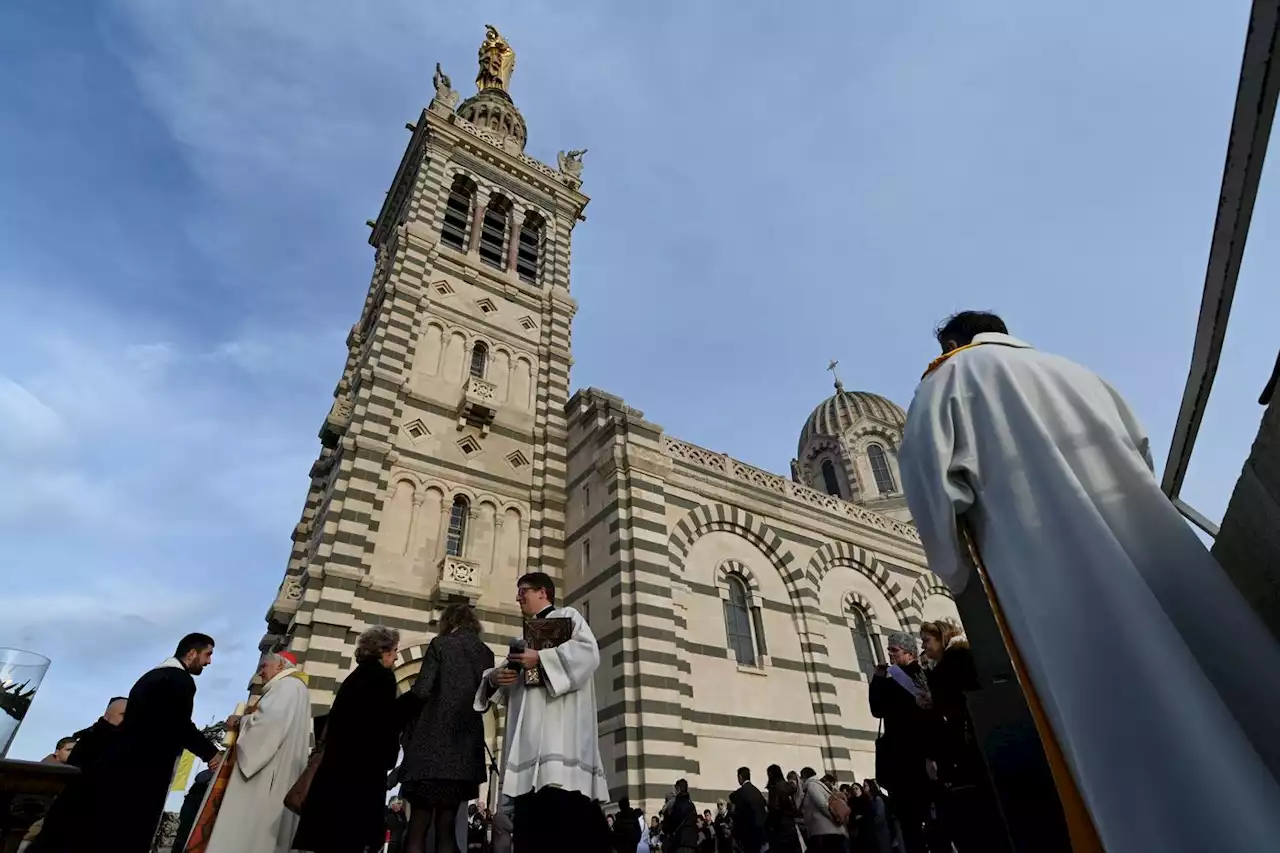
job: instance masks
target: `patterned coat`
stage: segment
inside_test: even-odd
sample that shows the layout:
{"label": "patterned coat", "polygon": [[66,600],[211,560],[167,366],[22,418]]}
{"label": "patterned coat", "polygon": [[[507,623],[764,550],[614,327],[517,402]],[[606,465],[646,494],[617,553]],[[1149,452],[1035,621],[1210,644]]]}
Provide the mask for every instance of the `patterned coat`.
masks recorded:
{"label": "patterned coat", "polygon": [[486,670],[494,666],[495,655],[474,632],[459,630],[432,640],[424,656],[420,672],[411,690],[414,703],[419,709],[412,721],[400,777],[401,782],[433,780],[452,780],[479,784],[487,778],[484,744],[483,715],[473,708],[474,697]]}

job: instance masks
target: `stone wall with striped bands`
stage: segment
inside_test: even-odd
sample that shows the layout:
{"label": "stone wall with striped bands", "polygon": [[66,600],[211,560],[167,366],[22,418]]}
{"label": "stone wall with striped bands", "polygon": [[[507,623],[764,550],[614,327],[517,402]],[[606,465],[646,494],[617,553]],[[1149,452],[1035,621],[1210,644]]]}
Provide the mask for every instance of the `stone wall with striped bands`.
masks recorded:
{"label": "stone wall with striped bands", "polygon": [[846,542],[828,542],[820,547],[809,560],[809,573],[819,587],[830,569],[839,566],[848,567],[869,578],[889,601],[899,622],[905,626],[911,626],[914,620],[918,624],[917,614],[918,610],[904,594],[901,584],[869,549],[856,546]]}
{"label": "stone wall with striped bands", "polygon": [[[699,734],[709,726],[761,732],[761,742],[768,742],[769,731],[802,734],[818,745],[825,765],[839,773],[852,769],[852,748],[867,755],[875,730],[846,724],[837,696],[836,679],[865,682],[866,678],[854,665],[836,664],[828,652],[827,625],[848,632],[845,614],[822,612],[821,587],[832,568],[846,567],[867,579],[884,597],[893,612],[881,615],[866,597],[852,591],[841,600],[862,606],[874,623],[884,619],[893,629],[918,625],[919,602],[905,592],[907,588],[933,589],[917,572],[888,565],[878,557],[882,547],[904,562],[922,562],[917,543],[878,535],[875,544],[859,542],[863,525],[849,524],[842,538],[812,524],[813,507],[801,502],[762,514],[743,506],[763,504],[747,487],[704,476],[682,476],[688,465],[664,452],[661,430],[615,396],[589,388],[570,400],[569,473],[571,503],[585,484],[605,479],[612,502],[574,519],[567,540],[575,545],[590,531],[609,530],[609,559],[572,578],[570,599],[613,602],[607,616],[593,611],[604,661],[614,669],[598,680],[602,740],[626,747],[626,766],[619,765],[614,795],[626,792],[638,803],[665,789],[683,772],[696,774]],[[714,531],[729,532],[750,543],[772,565],[786,588],[789,604],[762,599],[765,608],[790,614],[800,634],[800,659],[770,654],[767,666],[806,675],[813,723],[708,714],[699,710],[699,691],[715,687],[691,683],[689,660],[702,655],[723,660],[730,652],[689,641],[681,595],[716,595],[718,590],[684,577],[686,561],[699,538]],[[633,665],[633,653],[650,648],[657,670],[642,670]],[[667,743],[680,748],[686,762],[662,758]],[[654,593],[655,604],[637,601],[630,595],[633,588]],[[749,568],[741,572],[757,596],[761,590]],[[730,571],[732,561],[720,562],[717,571]],[[661,519],[657,529],[646,520]],[[637,504],[653,513],[636,512]]]}
{"label": "stone wall with striped bands", "polygon": [[[437,402],[410,400],[408,386],[417,345],[428,317],[434,313],[430,284],[441,269],[539,316],[539,337],[534,375],[536,406],[531,430],[519,438],[532,467],[526,564],[559,577],[563,562],[566,405],[570,354],[569,326],[576,306],[568,295],[569,236],[587,200],[573,186],[552,186],[536,170],[456,128],[438,114],[422,112],[371,236],[375,251],[374,269],[361,315],[348,338],[348,357],[335,393],[336,404],[323,432],[328,435],[312,474],[301,521],[297,527],[280,595],[270,611],[267,644],[291,643],[311,676],[313,705],[318,712],[328,707],[335,689],[352,666],[353,641],[368,624],[390,624],[411,633],[424,633],[433,621],[436,603],[424,600],[422,590],[379,590],[371,577],[377,535],[397,456],[396,436],[408,408]],[[520,212],[535,209],[548,225],[539,288],[516,280],[515,271],[496,272],[466,253],[442,252],[437,243],[448,188],[457,173],[467,173],[481,189],[474,203],[480,205],[494,188],[495,175]],[[451,483],[458,475],[424,457],[412,466]],[[459,318],[456,306],[449,320],[488,327],[479,310]],[[539,189],[522,192],[521,174],[538,184]],[[437,401],[445,411],[457,407],[457,399]],[[519,618],[505,628],[517,634]],[[301,584],[301,596],[288,595]]]}
{"label": "stone wall with striped bands", "polygon": [[935,576],[929,575],[918,578],[909,596],[914,613],[912,625],[913,630],[918,629],[923,620],[923,608],[926,599],[933,595],[940,595],[954,601],[954,597],[950,589]]}

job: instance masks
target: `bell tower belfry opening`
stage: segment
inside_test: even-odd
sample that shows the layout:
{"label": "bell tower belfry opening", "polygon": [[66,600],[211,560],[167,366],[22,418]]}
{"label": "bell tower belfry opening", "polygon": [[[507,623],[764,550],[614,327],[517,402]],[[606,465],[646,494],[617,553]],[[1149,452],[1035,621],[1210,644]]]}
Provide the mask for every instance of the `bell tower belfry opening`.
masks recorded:
{"label": "bell tower belfry opening", "polygon": [[475,604],[489,642],[504,643],[521,622],[513,597],[518,575],[534,569],[562,577],[565,532],[566,426],[571,322],[576,309],[569,286],[571,235],[589,200],[580,192],[583,151],[561,152],[554,168],[526,154],[527,126],[509,91],[517,55],[492,25],[479,49],[476,93],[462,102],[449,77],[436,65],[433,99],[408,130],[412,135],[377,218],[369,221],[374,268],[365,303],[347,338],[348,355],[320,433],[320,447],[282,584],[268,614],[264,649],[289,645],[305,660],[314,704],[324,709],[353,662],[354,639],[371,624],[399,627],[406,664],[433,634],[438,612],[447,601],[465,599]]}

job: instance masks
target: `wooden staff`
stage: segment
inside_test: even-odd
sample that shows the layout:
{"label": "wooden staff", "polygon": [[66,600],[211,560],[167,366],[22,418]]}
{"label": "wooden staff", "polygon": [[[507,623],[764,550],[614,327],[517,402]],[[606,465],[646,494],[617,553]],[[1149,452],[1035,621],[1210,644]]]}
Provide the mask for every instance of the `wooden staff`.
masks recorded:
{"label": "wooden staff", "polygon": [[[210,782],[197,817],[193,825],[185,847],[185,853],[205,853],[211,837],[212,830],[224,798],[235,763],[235,743],[239,729],[228,732],[224,739],[226,748],[222,754],[223,760]],[[259,696],[252,696],[247,706],[244,702],[237,705],[235,713],[242,716],[252,713],[256,708]]]}
{"label": "wooden staff", "polygon": [[964,519],[957,518],[957,527],[983,585],[1003,641],[1026,699],[1045,753],[1063,809],[1073,853],[1104,853],[1104,849],[1086,805],[1067,764],[1060,745],[1052,730],[1039,697],[1015,643],[999,602],[998,597],[978,550],[975,538]]}

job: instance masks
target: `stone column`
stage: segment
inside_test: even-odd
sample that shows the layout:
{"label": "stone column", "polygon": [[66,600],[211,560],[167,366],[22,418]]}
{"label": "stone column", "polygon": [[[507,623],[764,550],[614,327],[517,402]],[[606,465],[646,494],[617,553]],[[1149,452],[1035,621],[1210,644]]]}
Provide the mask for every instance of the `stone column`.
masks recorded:
{"label": "stone column", "polygon": [[432,555],[432,562],[435,563],[442,559],[447,553],[447,547],[448,525],[452,509],[452,503],[446,503],[442,506],[441,517],[439,524],[439,534],[437,538],[438,544],[438,552]]}
{"label": "stone column", "polygon": [[473,506],[469,508],[466,527],[463,532],[463,540],[460,546],[461,556],[465,559],[473,559],[473,546],[477,543],[476,534],[477,523],[479,516],[479,512]]}
{"label": "stone column", "polygon": [[425,494],[420,490],[415,490],[412,501],[412,508],[410,521],[405,549],[405,553],[412,555],[416,553],[417,533],[421,511],[421,507],[425,499]]}
{"label": "stone column", "polygon": [[502,530],[504,523],[504,519],[499,508],[495,509],[494,518],[493,539],[489,562],[485,575],[490,576],[497,567],[499,555],[499,548],[502,537]]}
{"label": "stone column", "polygon": [[529,528],[529,521],[522,515],[520,525],[519,564],[518,576],[524,575],[527,571]]}
{"label": "stone column", "polygon": [[510,226],[510,234],[507,255],[507,270],[515,272],[518,256],[520,227],[517,222],[516,211],[513,209],[509,218]]}
{"label": "stone column", "polygon": [[468,254],[478,252],[478,246],[482,230],[483,219],[487,208],[487,195],[483,196],[477,191],[471,226],[471,231],[467,250]]}

